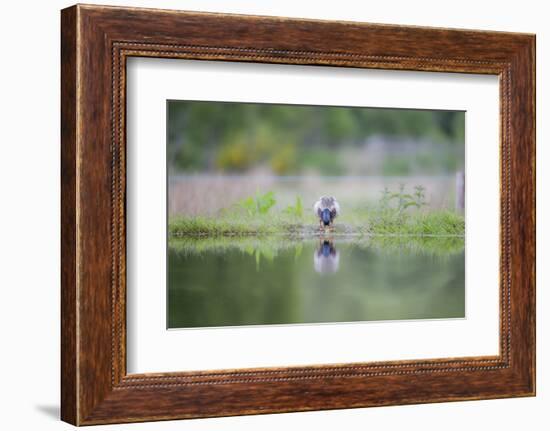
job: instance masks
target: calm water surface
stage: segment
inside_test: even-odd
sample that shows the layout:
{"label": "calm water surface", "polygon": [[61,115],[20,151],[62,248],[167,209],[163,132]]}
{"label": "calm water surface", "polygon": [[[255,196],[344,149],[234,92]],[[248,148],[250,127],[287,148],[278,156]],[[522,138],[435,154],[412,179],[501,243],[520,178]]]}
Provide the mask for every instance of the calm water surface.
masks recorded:
{"label": "calm water surface", "polygon": [[392,249],[388,250],[357,245],[348,241],[327,241],[314,239],[279,247],[246,247],[200,248],[200,244],[187,249],[169,247],[168,278],[168,328],[179,328],[277,324],[288,324],[446,318],[460,318],[465,316],[464,249],[443,256],[423,251]]}

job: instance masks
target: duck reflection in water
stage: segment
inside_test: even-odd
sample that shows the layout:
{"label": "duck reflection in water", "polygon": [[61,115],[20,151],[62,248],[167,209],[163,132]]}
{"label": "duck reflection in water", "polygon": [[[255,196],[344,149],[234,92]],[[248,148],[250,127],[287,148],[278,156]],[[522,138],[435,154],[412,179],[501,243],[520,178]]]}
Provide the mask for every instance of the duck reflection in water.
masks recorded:
{"label": "duck reflection in water", "polygon": [[334,273],[338,271],[339,267],[339,251],[336,249],[332,240],[322,238],[324,239],[320,239],[319,245],[314,252],[314,267],[315,271],[319,273],[324,274]]}

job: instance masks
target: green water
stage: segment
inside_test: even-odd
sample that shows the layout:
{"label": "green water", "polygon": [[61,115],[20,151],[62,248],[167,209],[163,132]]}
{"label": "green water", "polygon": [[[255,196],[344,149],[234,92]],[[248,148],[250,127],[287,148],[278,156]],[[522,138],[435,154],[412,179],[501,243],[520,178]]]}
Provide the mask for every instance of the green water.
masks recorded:
{"label": "green water", "polygon": [[207,240],[181,244],[170,242],[168,257],[168,328],[179,328],[277,324],[289,324],[447,318],[459,318],[465,316],[464,247],[455,247],[447,252],[434,252],[433,241],[430,248],[378,247],[346,241],[327,241],[312,239],[298,242],[264,244],[260,241],[244,245],[228,241],[221,246],[211,246]]}

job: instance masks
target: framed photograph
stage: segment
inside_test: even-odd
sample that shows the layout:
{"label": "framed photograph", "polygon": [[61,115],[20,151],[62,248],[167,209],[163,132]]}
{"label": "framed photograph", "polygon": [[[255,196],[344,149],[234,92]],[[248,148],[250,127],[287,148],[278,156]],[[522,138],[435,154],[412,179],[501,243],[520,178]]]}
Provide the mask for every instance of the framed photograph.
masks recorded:
{"label": "framed photograph", "polygon": [[62,10],[62,113],[62,350],[61,415],[65,422],[82,425],[484,399],[535,395],[535,35],[524,34],[81,5]]}

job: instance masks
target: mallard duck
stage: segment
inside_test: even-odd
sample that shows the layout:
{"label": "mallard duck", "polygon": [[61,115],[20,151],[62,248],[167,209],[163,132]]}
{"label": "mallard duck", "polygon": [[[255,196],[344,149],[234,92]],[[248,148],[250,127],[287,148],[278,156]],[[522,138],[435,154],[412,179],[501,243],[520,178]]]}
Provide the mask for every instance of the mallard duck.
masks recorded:
{"label": "mallard duck", "polygon": [[334,244],[331,240],[324,239],[320,241],[319,245],[314,252],[314,268],[316,272],[323,274],[328,274],[337,272],[339,268],[339,253]]}
{"label": "mallard duck", "polygon": [[319,218],[319,222],[320,230],[322,230],[326,227],[332,227],[334,220],[340,213],[340,207],[336,199],[332,196],[321,196],[318,201],[314,204],[313,208],[315,215]]}

